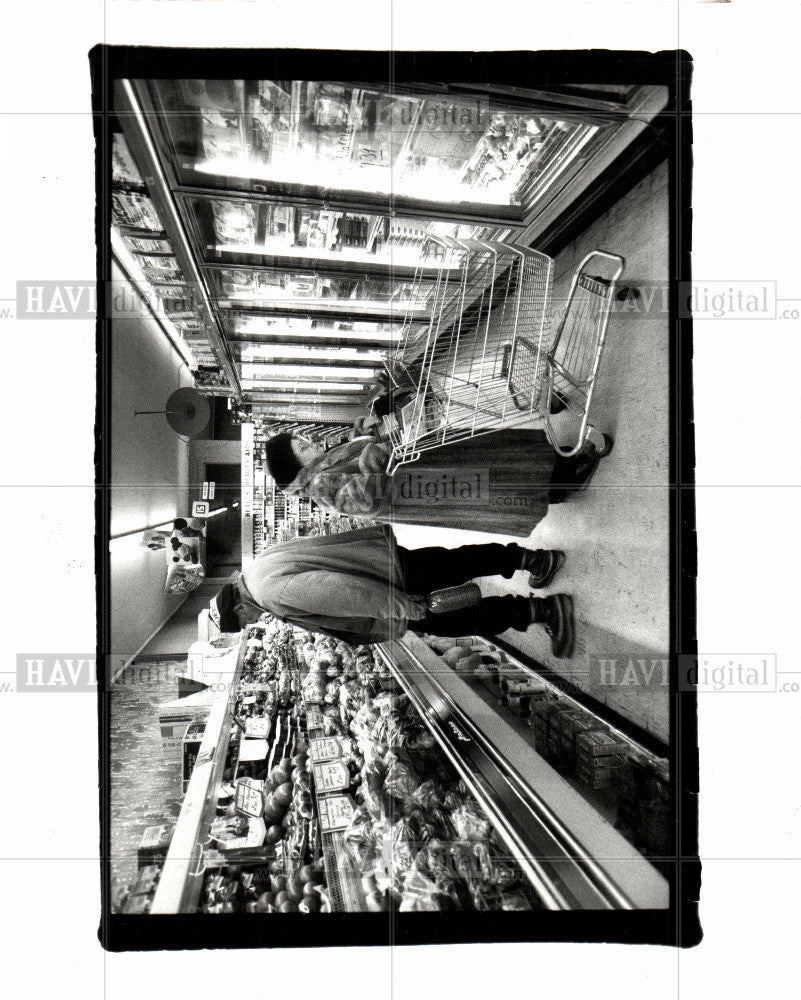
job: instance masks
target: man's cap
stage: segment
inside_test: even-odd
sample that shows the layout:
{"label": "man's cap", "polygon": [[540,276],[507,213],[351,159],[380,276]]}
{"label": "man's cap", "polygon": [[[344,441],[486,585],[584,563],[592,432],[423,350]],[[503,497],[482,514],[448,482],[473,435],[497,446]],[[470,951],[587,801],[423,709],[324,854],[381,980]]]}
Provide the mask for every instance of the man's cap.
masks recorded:
{"label": "man's cap", "polygon": [[292,435],[286,431],[272,436],[266,443],[265,449],[266,455],[266,461],[269,471],[279,488],[287,487],[295,478],[302,467],[294,453],[292,446]]}
{"label": "man's cap", "polygon": [[209,619],[223,632],[237,632],[241,630],[241,625],[238,617],[235,612],[235,607],[239,602],[239,595],[237,589],[230,583],[224,586],[211,601],[209,607]]}

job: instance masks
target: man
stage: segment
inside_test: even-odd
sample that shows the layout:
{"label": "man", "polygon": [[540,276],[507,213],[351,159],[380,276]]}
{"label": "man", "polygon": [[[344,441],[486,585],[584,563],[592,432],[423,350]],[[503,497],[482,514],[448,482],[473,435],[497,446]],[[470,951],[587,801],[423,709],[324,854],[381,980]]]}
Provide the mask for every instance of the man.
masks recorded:
{"label": "man", "polygon": [[298,538],[270,547],[245,568],[234,584],[227,584],[210,603],[210,617],[223,632],[237,631],[267,611],[280,620],[357,645],[375,643],[402,636],[406,630],[444,636],[479,635],[490,638],[510,629],[525,631],[533,624],[540,624],[550,637],[554,656],[569,657],[574,647],[573,599],[568,595],[484,597],[468,608],[436,614],[428,608],[430,593],[462,584],[478,576],[500,575],[510,579],[517,570],[528,571],[531,588],[546,588],[564,562],[564,553],[554,550],[527,550],[515,544],[466,545],[455,549],[432,547],[408,550],[398,545],[389,525],[318,537]]}

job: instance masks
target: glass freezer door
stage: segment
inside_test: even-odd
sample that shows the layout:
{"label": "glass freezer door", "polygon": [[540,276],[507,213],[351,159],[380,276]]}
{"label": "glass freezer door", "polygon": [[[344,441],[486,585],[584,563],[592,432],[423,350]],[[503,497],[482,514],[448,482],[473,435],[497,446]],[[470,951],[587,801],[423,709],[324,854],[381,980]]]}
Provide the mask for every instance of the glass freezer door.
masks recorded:
{"label": "glass freezer door", "polygon": [[235,263],[250,262],[266,266],[338,267],[356,269],[366,266],[376,269],[404,268],[412,272],[418,262],[421,248],[428,234],[466,238],[488,237],[497,233],[497,228],[415,218],[394,217],[362,211],[338,211],[314,205],[291,204],[287,201],[211,195],[184,199],[193,222],[202,257],[206,262]]}
{"label": "glass freezer door", "polygon": [[210,178],[226,178],[230,187],[260,182],[421,199],[441,204],[470,203],[497,207],[519,205],[552,179],[554,165],[574,157],[604,126],[572,116],[526,108],[480,94],[391,93],[386,85],[357,85],[323,81],[161,80],[152,85],[156,106],[164,110],[163,127],[173,154],[179,183],[207,187]]}

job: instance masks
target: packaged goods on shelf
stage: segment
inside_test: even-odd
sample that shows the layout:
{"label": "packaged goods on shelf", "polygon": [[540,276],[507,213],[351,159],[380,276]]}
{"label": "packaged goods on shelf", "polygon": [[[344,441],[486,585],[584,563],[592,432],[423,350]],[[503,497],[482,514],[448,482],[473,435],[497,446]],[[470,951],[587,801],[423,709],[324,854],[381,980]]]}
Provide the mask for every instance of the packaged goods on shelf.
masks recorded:
{"label": "packaged goods on shelf", "polygon": [[128,248],[136,254],[161,253],[171,253],[172,249],[168,240],[159,238],[148,238],[128,236],[123,233],[123,238]]}
{"label": "packaged goods on shelf", "polygon": [[[535,750],[598,807],[613,817],[616,826],[638,850],[650,857],[665,855],[669,813],[669,771],[667,761],[627,739],[543,678],[522,667],[485,640],[477,638],[460,640],[426,636],[425,641],[451,669],[462,676],[489,700],[494,699],[531,729]],[[483,661],[477,669],[460,669],[460,665],[469,666],[479,650]]]}
{"label": "packaged goods on shelf", "polygon": [[214,230],[217,241],[222,244],[235,244],[242,243],[251,244],[255,243],[256,227],[255,209],[251,204],[215,200],[211,202],[214,220]]}
{"label": "packaged goods on shelf", "polygon": [[151,199],[145,193],[132,192],[112,191],[113,218],[116,223],[161,233],[161,225]]}
{"label": "packaged goods on shelf", "polygon": [[122,133],[114,133],[112,137],[112,181],[135,185],[142,185],[141,175],[129,150]]}

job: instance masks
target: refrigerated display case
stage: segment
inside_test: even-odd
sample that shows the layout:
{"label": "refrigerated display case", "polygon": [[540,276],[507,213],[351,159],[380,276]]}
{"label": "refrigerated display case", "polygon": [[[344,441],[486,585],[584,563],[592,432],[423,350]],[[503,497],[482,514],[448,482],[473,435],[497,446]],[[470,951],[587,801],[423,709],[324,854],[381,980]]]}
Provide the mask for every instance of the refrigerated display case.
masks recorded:
{"label": "refrigerated display case", "polygon": [[[358,341],[372,348],[391,347],[405,318],[425,320],[444,261],[427,259],[422,274],[418,266],[421,248],[428,236],[532,241],[629,147],[667,103],[667,89],[659,86],[562,86],[546,91],[494,85],[381,83],[243,79],[122,80],[115,90],[115,106],[130,153],[116,157],[120,188],[114,195],[151,278],[176,301],[175,311],[197,343],[204,335],[229,392],[259,403],[281,402],[289,368],[274,378],[254,378],[232,343],[319,343],[343,349]],[[297,402],[317,400],[324,411],[342,401],[355,406],[368,404],[370,373],[363,377],[305,386]],[[193,292],[191,307],[186,306],[186,284]],[[148,182],[137,186],[136,172]]]}
{"label": "refrigerated display case", "polygon": [[151,91],[155,107],[170,112],[165,131],[182,185],[201,183],[204,176],[315,186],[346,191],[419,197],[421,189],[430,200],[442,203],[480,203],[501,207],[520,203],[525,191],[544,186],[556,170],[555,165],[567,161],[609,124],[596,114],[581,115],[581,108],[549,112],[477,93],[398,94],[387,86],[373,87],[323,81],[154,80]]}
{"label": "refrigerated display case", "polygon": [[[230,685],[216,695],[152,907],[152,913],[249,913],[393,911],[397,913],[449,910],[657,910],[668,906],[668,884],[642,826],[637,837],[619,818],[626,815],[626,778],[616,780],[617,815],[606,792],[608,772],[635,762],[654,782],[666,763],[593,715],[484,640],[439,640],[410,635],[376,647],[356,647],[284,625],[267,616],[243,632]],[[528,713],[519,712],[522,697],[537,705],[552,703],[564,724],[552,727],[555,757],[550,755]],[[584,765],[606,749],[604,765]],[[647,793],[638,806],[651,808]]]}

